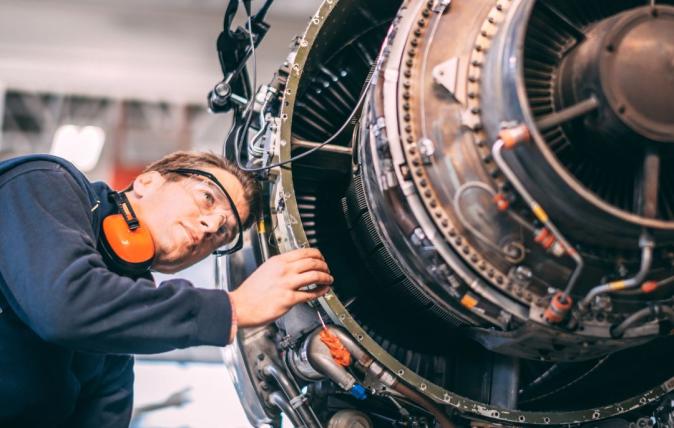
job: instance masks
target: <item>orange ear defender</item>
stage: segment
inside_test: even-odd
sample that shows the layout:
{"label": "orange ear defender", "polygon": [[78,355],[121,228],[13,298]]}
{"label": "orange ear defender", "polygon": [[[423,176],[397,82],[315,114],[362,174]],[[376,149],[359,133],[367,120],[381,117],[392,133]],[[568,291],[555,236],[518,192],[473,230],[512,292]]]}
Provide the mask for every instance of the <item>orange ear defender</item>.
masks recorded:
{"label": "orange ear defender", "polygon": [[148,271],[155,256],[155,249],[151,234],[139,221],[125,194],[115,192],[109,196],[119,208],[119,214],[113,214],[103,218],[101,238],[103,252],[108,262],[112,264],[113,270],[131,274],[138,275]]}

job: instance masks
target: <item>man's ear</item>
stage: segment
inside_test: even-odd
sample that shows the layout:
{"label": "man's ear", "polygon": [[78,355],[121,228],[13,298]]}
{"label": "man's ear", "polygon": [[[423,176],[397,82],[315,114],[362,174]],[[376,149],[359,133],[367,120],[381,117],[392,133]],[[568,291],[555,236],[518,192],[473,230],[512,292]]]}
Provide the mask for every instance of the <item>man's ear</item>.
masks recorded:
{"label": "man's ear", "polygon": [[155,171],[151,171],[140,174],[134,180],[132,188],[132,192],[137,198],[141,198],[151,193],[161,186],[166,180],[159,172]]}

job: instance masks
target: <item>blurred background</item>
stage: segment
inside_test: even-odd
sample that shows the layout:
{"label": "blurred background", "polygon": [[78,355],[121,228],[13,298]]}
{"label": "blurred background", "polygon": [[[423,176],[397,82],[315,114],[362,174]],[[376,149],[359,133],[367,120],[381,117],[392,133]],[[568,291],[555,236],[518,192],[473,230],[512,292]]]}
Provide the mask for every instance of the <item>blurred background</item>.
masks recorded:
{"label": "blurred background", "polygon": [[[69,159],[93,180],[103,180],[114,188],[123,189],[146,164],[176,150],[202,150],[220,152],[230,121],[228,115],[209,115],[205,103],[207,94],[222,77],[215,49],[216,38],[221,30],[227,0],[0,0],[0,159],[32,153],[52,153]],[[132,427],[219,427],[236,428],[249,426],[221,358],[220,349],[203,347],[150,356],[137,356],[135,411]],[[288,53],[292,38],[303,31],[310,17],[320,4],[320,0],[276,0],[266,18],[271,28],[257,52],[258,84],[269,81]],[[212,288],[215,282],[214,261],[210,258],[175,276],[187,278],[199,287]],[[169,276],[155,275],[158,282]]]}

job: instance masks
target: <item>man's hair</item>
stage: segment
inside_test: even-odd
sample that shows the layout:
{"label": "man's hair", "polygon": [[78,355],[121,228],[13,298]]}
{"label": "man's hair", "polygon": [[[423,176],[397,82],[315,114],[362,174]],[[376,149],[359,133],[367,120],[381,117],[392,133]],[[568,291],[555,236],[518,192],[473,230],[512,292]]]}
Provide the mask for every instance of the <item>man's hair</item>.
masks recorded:
{"label": "man's hair", "polygon": [[226,171],[234,175],[241,184],[243,188],[244,199],[249,208],[249,213],[247,217],[241,219],[243,228],[246,229],[252,225],[256,220],[260,207],[260,188],[258,183],[251,174],[245,172],[238,168],[235,164],[224,158],[215,154],[206,152],[184,151],[178,151],[169,154],[145,167],[142,173],[156,171],[165,176],[168,181],[177,181],[182,179],[182,176],[168,172],[173,169],[184,168],[198,169],[201,167],[215,167]]}

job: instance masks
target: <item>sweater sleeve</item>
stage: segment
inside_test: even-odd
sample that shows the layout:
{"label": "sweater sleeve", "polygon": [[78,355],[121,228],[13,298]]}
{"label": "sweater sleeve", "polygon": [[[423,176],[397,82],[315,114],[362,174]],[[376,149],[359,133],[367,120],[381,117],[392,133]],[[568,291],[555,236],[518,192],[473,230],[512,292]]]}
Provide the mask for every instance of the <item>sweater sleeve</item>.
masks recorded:
{"label": "sweater sleeve", "polygon": [[157,286],[149,279],[132,280],[108,270],[96,248],[87,197],[68,173],[59,168],[34,170],[14,177],[0,184],[0,289],[14,313],[43,340],[80,351],[112,353],[152,353],[198,345],[225,346],[229,340],[232,318],[231,306],[227,293],[219,290],[198,289],[186,280],[168,280]]}

